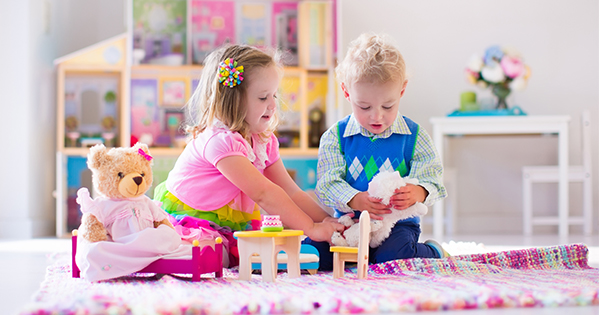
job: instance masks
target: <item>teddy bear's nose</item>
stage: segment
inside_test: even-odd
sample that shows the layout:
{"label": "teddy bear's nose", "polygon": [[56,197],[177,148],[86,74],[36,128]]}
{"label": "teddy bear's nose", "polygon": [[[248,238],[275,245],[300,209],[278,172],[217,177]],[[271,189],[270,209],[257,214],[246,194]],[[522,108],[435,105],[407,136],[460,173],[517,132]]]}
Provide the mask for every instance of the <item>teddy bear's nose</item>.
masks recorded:
{"label": "teddy bear's nose", "polygon": [[134,177],[133,180],[137,185],[140,185],[142,183],[143,179],[141,176],[136,176],[138,177]]}

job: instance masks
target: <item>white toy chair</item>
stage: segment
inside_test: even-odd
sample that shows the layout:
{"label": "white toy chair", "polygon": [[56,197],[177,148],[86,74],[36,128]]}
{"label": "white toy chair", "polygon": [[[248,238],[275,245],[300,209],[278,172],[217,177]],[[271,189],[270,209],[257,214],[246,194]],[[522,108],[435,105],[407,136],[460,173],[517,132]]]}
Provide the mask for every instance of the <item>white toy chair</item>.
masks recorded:
{"label": "white toy chair", "polygon": [[[591,124],[589,111],[584,111],[581,118],[582,130],[582,165],[573,166],[569,166],[568,171],[568,176],[569,182],[583,182],[583,216],[575,217],[568,217],[569,224],[578,224],[583,225],[585,235],[588,236],[592,234],[592,192],[591,147]],[[558,183],[559,177],[559,171],[558,166],[523,166],[522,171],[523,195],[523,225],[524,235],[528,236],[532,235],[533,225],[559,225],[559,216],[533,217],[532,200],[532,183]]]}
{"label": "white toy chair", "polygon": [[334,246],[330,246],[330,251],[334,253],[333,262],[333,278],[336,279],[344,276],[345,262],[358,262],[357,273],[358,279],[364,279],[366,278],[369,259],[369,245],[371,228],[370,223],[370,214],[366,211],[362,211],[359,220],[359,243],[358,247]]}

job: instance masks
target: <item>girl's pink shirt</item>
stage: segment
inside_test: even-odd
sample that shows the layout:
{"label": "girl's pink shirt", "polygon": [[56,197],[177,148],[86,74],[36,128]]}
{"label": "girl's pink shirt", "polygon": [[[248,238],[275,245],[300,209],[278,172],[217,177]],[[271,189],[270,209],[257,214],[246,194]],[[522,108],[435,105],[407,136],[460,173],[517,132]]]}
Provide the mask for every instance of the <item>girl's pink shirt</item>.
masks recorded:
{"label": "girl's pink shirt", "polygon": [[[234,209],[249,213],[254,211],[255,202],[232,183],[216,168],[216,164],[223,158],[231,156],[241,156],[248,157],[248,144],[239,133],[217,128],[207,128],[205,131],[189,142],[175,164],[174,168],[170,172],[166,184],[167,189],[180,200],[190,207],[199,210],[212,211],[229,204]],[[268,167],[279,159],[279,144],[276,136],[272,135],[266,144],[266,155],[265,168]],[[256,168],[258,157],[265,155],[257,152],[255,147],[254,152],[257,159],[253,164]],[[262,174],[264,169],[257,168]],[[255,179],[247,178],[248,182]],[[259,139],[256,135],[252,139]]]}

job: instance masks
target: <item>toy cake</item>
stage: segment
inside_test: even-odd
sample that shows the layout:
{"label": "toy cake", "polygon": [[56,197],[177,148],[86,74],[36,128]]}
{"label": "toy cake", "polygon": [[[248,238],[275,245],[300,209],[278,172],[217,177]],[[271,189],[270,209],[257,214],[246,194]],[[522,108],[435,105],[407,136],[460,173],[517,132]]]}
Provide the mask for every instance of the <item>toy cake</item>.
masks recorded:
{"label": "toy cake", "polygon": [[266,232],[279,232],[283,230],[283,226],[279,215],[264,215],[263,218],[262,222],[261,231]]}

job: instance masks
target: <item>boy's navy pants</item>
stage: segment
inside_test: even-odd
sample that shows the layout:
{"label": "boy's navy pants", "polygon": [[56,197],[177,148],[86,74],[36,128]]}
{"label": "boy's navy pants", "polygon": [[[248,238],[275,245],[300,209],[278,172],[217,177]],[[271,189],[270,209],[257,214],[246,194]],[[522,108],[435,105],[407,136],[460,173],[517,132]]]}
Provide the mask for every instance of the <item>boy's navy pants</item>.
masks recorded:
{"label": "boy's navy pants", "polygon": [[[392,229],[388,238],[377,248],[370,248],[369,255],[369,263],[374,264],[398,259],[417,258],[440,258],[438,252],[432,247],[422,243],[418,243],[419,236],[421,232],[419,223],[410,220],[407,222],[399,221]],[[333,269],[333,253],[329,251],[330,247],[329,242],[317,242],[313,241],[308,237],[301,243],[313,245],[318,251],[320,256],[319,266],[319,270],[328,271]]]}

